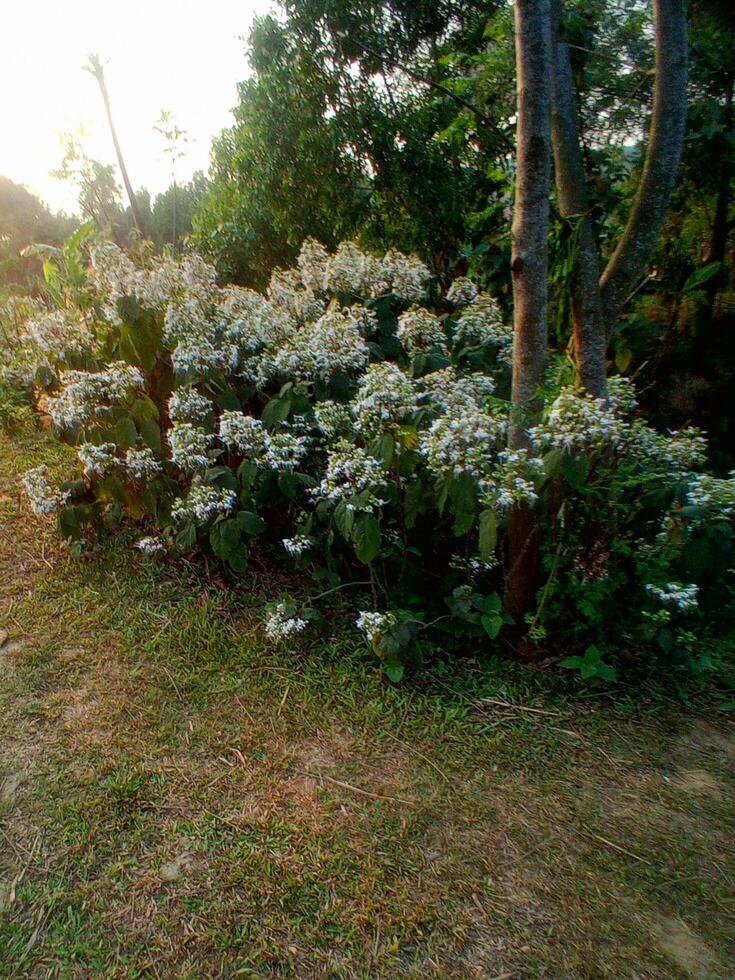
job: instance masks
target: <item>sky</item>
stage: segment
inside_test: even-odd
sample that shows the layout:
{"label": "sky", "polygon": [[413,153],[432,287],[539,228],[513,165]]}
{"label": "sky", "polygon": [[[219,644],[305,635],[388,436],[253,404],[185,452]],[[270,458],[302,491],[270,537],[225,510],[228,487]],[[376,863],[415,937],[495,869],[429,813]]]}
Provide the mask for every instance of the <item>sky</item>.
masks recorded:
{"label": "sky", "polygon": [[76,189],[48,174],[61,164],[62,154],[58,133],[84,128],[88,135],[85,145],[90,156],[114,164],[115,157],[96,80],[81,69],[90,53],[98,53],[105,69],[114,118],[133,187],[145,186],[154,194],[169,186],[172,167],[163,152],[163,139],[152,130],[162,109],[173,111],[177,125],[188,131],[191,141],[177,167],[177,180],[187,180],[196,169],[207,170],[211,137],[232,122],[231,110],[237,99],[236,83],[247,76],[246,43],[253,17],[273,9],[272,0],[116,0],[5,0],[0,7],[0,174],[28,187],[55,209],[76,210]]}

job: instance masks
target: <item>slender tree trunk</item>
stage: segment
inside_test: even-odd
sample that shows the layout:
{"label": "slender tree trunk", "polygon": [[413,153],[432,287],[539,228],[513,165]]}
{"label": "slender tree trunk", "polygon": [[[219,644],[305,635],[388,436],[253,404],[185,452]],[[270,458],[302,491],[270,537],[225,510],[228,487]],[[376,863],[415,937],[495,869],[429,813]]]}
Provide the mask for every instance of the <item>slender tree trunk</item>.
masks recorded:
{"label": "slender tree trunk", "polygon": [[573,219],[577,225],[577,247],[572,282],[572,309],[574,354],[581,381],[586,390],[597,397],[607,398],[606,348],[607,344],[603,321],[599,282],[600,272],[600,257],[590,210],[586,173],[580,143],[577,101],[569,48],[563,33],[562,0],[552,0],[553,12],[552,57],[552,98],[551,127],[557,194],[560,212],[563,218]]}
{"label": "slender tree trunk", "polygon": [[718,138],[719,150],[717,161],[718,172],[715,210],[707,253],[703,264],[707,265],[717,261],[721,263],[719,272],[705,284],[705,292],[707,299],[704,310],[704,330],[708,329],[712,322],[718,290],[723,281],[723,269],[730,229],[728,218],[731,196],[731,185],[733,174],[733,149],[731,144],[733,117],[733,80],[731,77],[726,91],[721,133]]}
{"label": "slender tree trunk", "polygon": [[[549,203],[551,170],[550,121],[551,83],[551,0],[515,0],[515,34],[517,81],[517,172],[513,219],[511,232],[512,246],[511,266],[513,283],[514,325],[512,408],[509,442],[510,449],[531,449],[526,429],[538,411],[538,390],[543,380],[547,354],[547,292]],[[519,625],[533,604],[538,577],[539,534],[532,512],[525,506],[516,508],[510,513],[508,537],[510,565],[506,581],[505,607]]]}
{"label": "slender tree trunk", "polygon": [[674,187],[684,139],[687,107],[687,37],[686,0],[653,0],[655,36],[655,78],[650,136],[641,179],[625,230],[603,273],[600,281],[604,321],[608,338],[630,291],[646,268],[652,251],[661,234]]}
{"label": "slender tree trunk", "polygon": [[103,70],[98,58],[95,56],[90,58],[90,71],[95,77],[99,86],[118,163],[136,227],[140,234],[144,234],[144,225],[138,203],[126,167],[117,135],[112,116],[109,97]]}

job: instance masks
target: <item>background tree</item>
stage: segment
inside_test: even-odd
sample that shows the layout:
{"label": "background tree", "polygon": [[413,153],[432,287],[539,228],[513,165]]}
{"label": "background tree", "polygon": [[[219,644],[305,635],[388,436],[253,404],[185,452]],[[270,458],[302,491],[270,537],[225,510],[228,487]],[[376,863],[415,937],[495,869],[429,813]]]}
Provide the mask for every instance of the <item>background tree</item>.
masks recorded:
{"label": "background tree", "polygon": [[97,54],[90,54],[85,68],[97,81],[103,101],[108,124],[114,147],[118,164],[131,208],[133,218],[137,229],[140,234],[144,234],[145,229],[142,215],[128,173],[112,116],[109,96],[103,67]]}

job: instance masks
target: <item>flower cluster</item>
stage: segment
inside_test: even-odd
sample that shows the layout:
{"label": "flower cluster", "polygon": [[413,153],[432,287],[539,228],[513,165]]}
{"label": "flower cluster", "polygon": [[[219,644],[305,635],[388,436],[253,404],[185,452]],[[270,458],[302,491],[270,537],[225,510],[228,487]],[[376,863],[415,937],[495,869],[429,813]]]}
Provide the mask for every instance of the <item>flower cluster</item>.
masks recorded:
{"label": "flower cluster", "polygon": [[236,449],[247,459],[259,459],[265,452],[268,440],[268,433],[260,420],[239,411],[224,411],[221,416],[219,422],[219,436],[221,440],[227,447]]}
{"label": "flower cluster", "polygon": [[544,422],[532,429],[529,434],[532,441],[539,449],[559,448],[566,452],[591,452],[617,445],[623,438],[626,431],[625,426],[603,399],[596,398],[589,394],[579,392],[572,388],[564,388],[554,401]]}
{"label": "flower cluster", "polygon": [[280,602],[268,610],[265,623],[265,633],[269,639],[277,641],[285,639],[306,629],[308,624],[305,619],[292,615],[292,603]]}
{"label": "flower cluster", "polygon": [[213,411],[213,403],[194,388],[182,388],[174,391],[170,397],[168,403],[169,416],[173,422],[188,422],[195,423],[203,421]]}
{"label": "flower cluster", "polygon": [[382,362],[368,366],[359,383],[357,394],[351,405],[357,431],[369,435],[382,430],[391,425],[402,424],[406,418],[416,407],[416,392],[412,380],[396,364],[389,362]]}
{"label": "flower cluster", "polygon": [[45,355],[52,359],[63,359],[69,354],[77,354],[88,352],[94,344],[94,336],[89,326],[78,317],[70,317],[55,309],[54,311],[44,311],[41,315],[33,317],[26,322],[26,330],[29,342]]}
{"label": "flower cluster", "polygon": [[233,491],[213,486],[196,480],[192,485],[186,498],[177,498],[172,509],[172,518],[176,521],[192,519],[203,523],[221,514],[228,513],[237,506],[237,496]]}
{"label": "flower cluster", "polygon": [[441,321],[437,316],[422,308],[414,307],[400,315],[398,319],[397,335],[407,352],[412,355],[432,350],[436,350],[442,353],[447,353],[446,339]]}
{"label": "flower cluster", "polygon": [[152,557],[160,553],[165,549],[165,545],[159,537],[151,536],[141,538],[137,543],[136,547],[144,555],[148,557]]}
{"label": "flower cluster", "polygon": [[55,425],[61,428],[70,428],[76,426],[84,426],[97,418],[101,410],[124,402],[134,394],[144,388],[145,382],[140,370],[123,362],[114,362],[101,372],[69,371],[62,375],[61,380],[63,390],[59,396],[48,400],[48,410]]}
{"label": "flower cluster", "polygon": [[311,549],[313,545],[313,540],[308,536],[302,535],[298,535],[292,538],[286,538],[282,539],[282,543],[287,553],[293,557],[299,557]]}
{"label": "flower cluster", "polygon": [[521,503],[532,505],[538,500],[538,486],[544,475],[543,463],[539,459],[530,456],[526,450],[504,450],[497,454],[496,461],[491,473],[482,480],[481,487],[485,505],[504,510]]}
{"label": "flower cluster", "polygon": [[693,474],[687,493],[688,504],[702,511],[703,516],[731,518],[735,517],[735,471],[732,471],[729,478],[718,478],[708,474]]}
{"label": "flower cluster", "polygon": [[698,586],[694,584],[686,585],[673,582],[662,586],[647,584],[645,588],[647,592],[655,597],[665,606],[673,606],[682,612],[693,611],[698,605]]}
{"label": "flower cluster", "polygon": [[478,297],[478,288],[473,281],[465,277],[457,277],[453,282],[446,295],[446,300],[455,307],[465,306],[473,302]]}
{"label": "flower cluster", "polygon": [[128,449],[125,456],[125,466],[128,474],[132,479],[145,482],[155,478],[162,470],[162,465],[150,448],[144,447],[139,449],[133,448]]}
{"label": "flower cluster", "polygon": [[47,516],[53,514],[58,508],[66,503],[68,496],[50,485],[47,478],[48,468],[45,464],[28,471],[22,478],[22,483],[27,494],[33,511],[37,516]]}
{"label": "flower cluster", "polygon": [[495,392],[495,382],[490,375],[478,373],[460,374],[452,365],[424,376],[419,380],[420,387],[431,405],[443,413],[453,411],[471,411],[485,408],[488,398]]}
{"label": "flower cluster", "polygon": [[315,498],[322,498],[335,503],[345,499],[349,510],[371,513],[383,505],[384,501],[378,495],[379,488],[385,484],[387,476],[380,462],[360,448],[345,442],[339,442],[329,453],[324,477],[318,487],[311,492]]}
{"label": "flower cluster", "polygon": [[116,454],[117,446],[113,443],[104,443],[100,445],[89,443],[83,443],[78,448],[78,457],[86,476],[90,477],[102,478],[114,466],[118,463]]}
{"label": "flower cluster", "polygon": [[469,474],[480,479],[488,475],[494,454],[501,448],[507,428],[507,419],[479,410],[455,408],[432,423],[429,429],[421,434],[420,450],[432,472],[439,476]]}
{"label": "flower cluster", "polygon": [[454,347],[466,346],[470,347],[490,345],[496,348],[500,360],[507,360],[511,351],[513,336],[512,327],[504,323],[500,309],[496,301],[488,295],[480,293],[468,303],[456,320],[454,328]]}
{"label": "flower cluster", "polygon": [[191,472],[208,467],[211,462],[209,452],[212,437],[203,430],[187,422],[178,422],[173,425],[167,436],[172,459],[184,472]]}
{"label": "flower cluster", "polygon": [[357,617],[356,623],[358,630],[362,631],[371,645],[379,637],[382,632],[396,624],[396,619],[393,613],[382,613],[367,611],[360,611]]}

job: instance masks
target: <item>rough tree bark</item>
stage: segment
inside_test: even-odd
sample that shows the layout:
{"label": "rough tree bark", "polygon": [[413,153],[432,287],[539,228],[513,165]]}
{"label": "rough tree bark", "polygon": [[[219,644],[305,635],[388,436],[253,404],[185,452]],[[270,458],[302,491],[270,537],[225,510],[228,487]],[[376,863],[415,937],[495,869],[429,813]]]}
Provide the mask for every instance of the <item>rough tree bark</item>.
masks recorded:
{"label": "rough tree bark", "polygon": [[112,139],[118,163],[130,205],[135,225],[140,235],[144,234],[144,226],[137,199],[133,190],[128,174],[112,117],[109,96],[104,75],[104,69],[97,55],[90,55],[86,68],[97,80],[101,93]]}
{"label": "rough tree bark", "polygon": [[599,397],[607,397],[605,357],[610,334],[633,287],[645,269],[662,230],[675,183],[684,138],[687,102],[687,43],[686,0],[653,0],[656,70],[648,146],[643,171],[631,212],[622,236],[602,275],[598,279],[601,262],[589,209],[586,175],[580,146],[576,91],[568,46],[563,34],[562,0],[554,0],[554,14],[552,134],[557,192],[561,214],[578,220],[578,259],[572,284],[573,338],[575,358],[584,389]]}
{"label": "rough tree bark", "polygon": [[563,31],[562,14],[562,0],[552,0],[552,97],[551,128],[556,184],[559,209],[562,217],[572,219],[577,223],[577,255],[572,281],[572,310],[574,355],[582,384],[587,391],[598,397],[607,398],[606,339],[603,323],[599,282],[600,274],[600,257],[590,210],[585,167],[580,143],[577,99],[569,48]]}
{"label": "rough tree bark", "polygon": [[[515,33],[517,84],[517,172],[513,219],[511,231],[512,245],[511,265],[513,285],[514,325],[512,408],[509,442],[510,449],[530,448],[526,429],[538,410],[537,393],[543,379],[547,354],[547,291],[549,204],[551,173],[550,116],[551,94],[551,0],[515,0]],[[538,575],[538,535],[532,513],[528,507],[516,507],[510,514],[508,531],[509,563],[505,594],[505,608],[520,624],[533,603]]]}
{"label": "rough tree bark", "polygon": [[676,179],[685,134],[687,107],[687,39],[686,0],[654,0],[653,9],[655,36],[655,77],[649,141],[641,178],[625,230],[602,275],[600,284],[605,327],[608,338],[630,291],[647,266],[652,251],[662,231]]}

